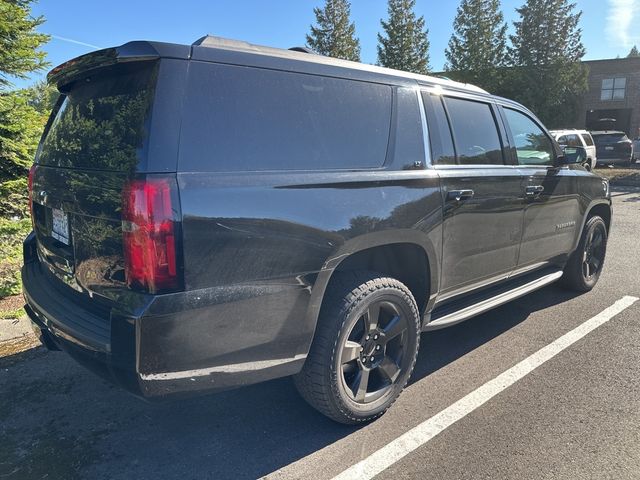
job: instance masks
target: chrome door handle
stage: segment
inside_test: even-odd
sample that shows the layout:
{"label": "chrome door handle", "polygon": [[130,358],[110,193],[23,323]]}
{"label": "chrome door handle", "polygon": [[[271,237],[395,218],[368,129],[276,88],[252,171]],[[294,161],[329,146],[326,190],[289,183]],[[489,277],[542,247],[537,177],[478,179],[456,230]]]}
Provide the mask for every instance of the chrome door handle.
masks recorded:
{"label": "chrome door handle", "polygon": [[525,190],[525,193],[528,198],[535,198],[539,196],[543,193],[544,189],[545,188],[541,185],[538,185],[534,186],[527,186]]}
{"label": "chrome door handle", "polygon": [[448,192],[447,193],[447,200],[452,201],[459,202],[471,199],[474,195],[474,190],[453,190]]}

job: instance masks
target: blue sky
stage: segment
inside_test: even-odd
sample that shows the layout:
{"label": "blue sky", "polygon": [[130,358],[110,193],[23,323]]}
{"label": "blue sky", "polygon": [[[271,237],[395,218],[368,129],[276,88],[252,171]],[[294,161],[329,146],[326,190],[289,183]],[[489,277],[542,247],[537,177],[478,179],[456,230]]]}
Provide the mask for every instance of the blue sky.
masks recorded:
{"label": "blue sky", "polygon": [[[53,36],[51,42],[44,47],[52,66],[95,49],[121,44],[131,40],[146,39],[190,44],[199,37],[208,33],[270,46],[286,48],[296,45],[303,45],[310,25],[314,20],[313,7],[324,4],[324,0],[239,0],[179,1],[111,0],[107,2],[71,0],[40,0],[33,8],[33,15],[43,15],[47,20],[39,29]],[[626,55],[634,43],[640,44],[640,28],[634,29],[634,25],[640,25],[640,0],[574,0],[583,12],[582,22],[583,40],[587,50],[586,59],[612,58]],[[416,12],[425,17],[431,40],[431,66],[440,71],[445,61],[444,52],[452,30],[452,24],[458,0],[416,0]],[[352,0],[352,15],[361,44],[363,62],[372,63],[376,61],[376,34],[380,29],[380,19],[386,16],[386,0]],[[515,10],[525,0],[503,0],[502,5],[505,18],[510,22],[517,18]],[[43,77],[45,73],[35,73],[26,81],[15,81],[16,86],[21,87]]]}

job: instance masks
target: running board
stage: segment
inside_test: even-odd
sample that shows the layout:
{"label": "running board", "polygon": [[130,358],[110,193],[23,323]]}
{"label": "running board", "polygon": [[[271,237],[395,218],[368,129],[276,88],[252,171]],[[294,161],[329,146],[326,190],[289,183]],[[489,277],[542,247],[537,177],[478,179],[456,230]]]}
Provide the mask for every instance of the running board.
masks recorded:
{"label": "running board", "polygon": [[423,326],[423,331],[429,331],[444,328],[461,322],[509,302],[552,283],[556,281],[562,277],[563,271],[554,271],[511,289],[481,300],[460,309],[452,311],[448,308],[439,316],[436,308],[431,321]]}

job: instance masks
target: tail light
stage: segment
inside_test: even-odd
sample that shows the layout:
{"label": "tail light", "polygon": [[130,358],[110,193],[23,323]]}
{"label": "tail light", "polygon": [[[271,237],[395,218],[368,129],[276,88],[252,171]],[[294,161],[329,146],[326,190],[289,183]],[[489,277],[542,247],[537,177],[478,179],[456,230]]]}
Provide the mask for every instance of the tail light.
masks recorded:
{"label": "tail light", "polygon": [[28,195],[30,215],[31,219],[32,225],[35,229],[35,222],[33,208],[33,181],[37,165],[34,163],[31,167],[29,171],[28,180]]}
{"label": "tail light", "polygon": [[148,177],[144,179],[131,180],[124,188],[122,218],[126,282],[132,288],[153,293],[180,289],[182,283],[177,246],[177,236],[179,232],[179,203],[175,178],[165,177]]}

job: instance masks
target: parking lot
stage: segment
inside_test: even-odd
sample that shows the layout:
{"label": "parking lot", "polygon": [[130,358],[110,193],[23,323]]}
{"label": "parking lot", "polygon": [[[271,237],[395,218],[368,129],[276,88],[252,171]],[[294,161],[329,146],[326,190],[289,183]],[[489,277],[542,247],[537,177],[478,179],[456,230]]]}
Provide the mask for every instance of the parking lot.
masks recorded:
{"label": "parking lot", "polygon": [[[212,396],[165,404],[147,404],[100,380],[60,352],[49,353],[39,348],[0,359],[0,478],[206,478],[331,478],[361,462],[370,462],[371,455],[559,338],[593,318],[626,296],[640,297],[640,189],[627,188],[614,191],[614,223],[604,275],[595,290],[582,296],[552,286],[457,326],[423,335],[420,356],[410,384],[391,410],[375,423],[357,428],[335,424],[303,403],[288,378]],[[640,478],[640,302],[636,302],[582,337],[427,440],[423,438],[414,449],[396,445],[397,461],[390,462],[376,478],[422,478],[445,479],[478,478]]]}

